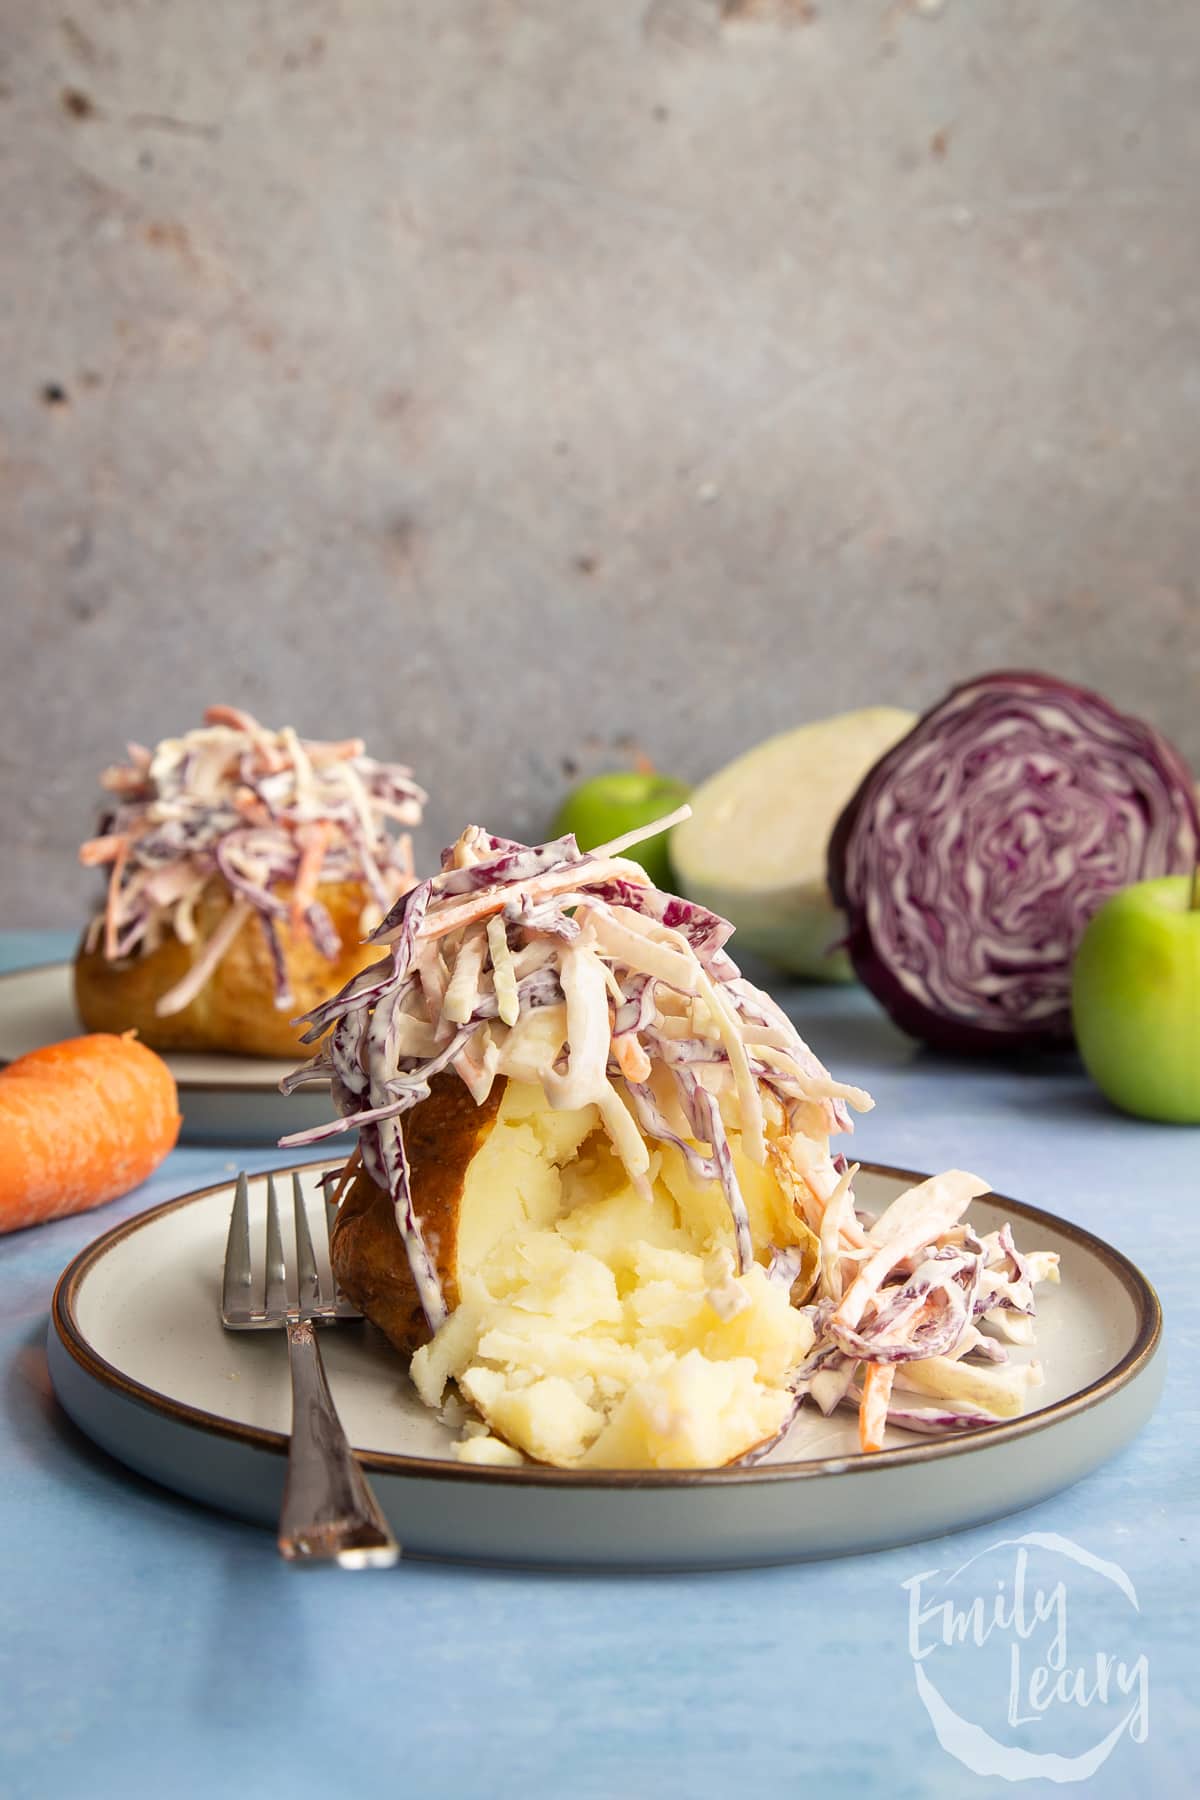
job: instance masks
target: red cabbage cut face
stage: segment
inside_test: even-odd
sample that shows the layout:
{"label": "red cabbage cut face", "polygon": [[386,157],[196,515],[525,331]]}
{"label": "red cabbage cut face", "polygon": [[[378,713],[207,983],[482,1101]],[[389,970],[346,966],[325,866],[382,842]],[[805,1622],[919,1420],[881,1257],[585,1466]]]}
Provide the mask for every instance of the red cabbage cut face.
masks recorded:
{"label": "red cabbage cut face", "polygon": [[1191,775],[1178,752],[1148,725],[1120,714],[1101,696],[1039,673],[985,675],[954,690],[870,771],[838,820],[830,844],[829,880],[833,897],[849,917],[847,947],[858,975],[905,1031],[943,1049],[976,1051],[1051,1048],[1070,1040],[1070,964],[1088,918],[1110,894],[1134,882],[1193,869],[1200,846],[1200,822]]}

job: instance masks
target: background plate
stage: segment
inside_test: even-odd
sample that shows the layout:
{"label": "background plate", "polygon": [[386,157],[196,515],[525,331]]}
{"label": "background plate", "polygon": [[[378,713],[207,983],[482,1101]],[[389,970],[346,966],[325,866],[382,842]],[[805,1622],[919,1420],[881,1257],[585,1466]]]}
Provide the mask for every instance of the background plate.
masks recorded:
{"label": "background plate", "polygon": [[[299,1051],[294,1062],[235,1056],[168,1054],[164,1058],[174,1075],[179,1090],[184,1140],[238,1143],[275,1143],[283,1135],[327,1123],[334,1114],[327,1087],[315,1083],[288,1098],[279,1093],[279,1081],[304,1059]],[[60,963],[0,975],[0,1066],[33,1049],[82,1033],[83,1029],[74,1006],[71,963]]]}
{"label": "background plate", "polygon": [[[1040,1291],[1037,1354],[1047,1373],[1038,1408],[1021,1419],[942,1441],[891,1432],[884,1452],[862,1456],[852,1414],[828,1420],[806,1407],[770,1458],[748,1469],[583,1474],[535,1467],[496,1469],[459,1464],[449,1457],[453,1434],[417,1401],[400,1359],[369,1326],[340,1327],[323,1335],[328,1372],[339,1410],[405,1550],[411,1554],[537,1564],[670,1568],[734,1566],[865,1551],[969,1526],[1039,1501],[1083,1476],[1123,1446],[1147,1420],[1162,1387],[1161,1316],[1155,1293],[1134,1265],[1091,1234],[1032,1207],[996,1197],[972,1204],[971,1219],[984,1232],[1011,1217],[1021,1246],[1059,1251],[1064,1285]],[[263,1525],[274,1525],[281,1497],[290,1406],[286,1350],[280,1333],[224,1333],[218,1318],[220,1274],[233,1187],[225,1184],[176,1200],[116,1227],[75,1258],[57,1285],[49,1334],[50,1368],[61,1403],[83,1431],[130,1467],[184,1494]],[[862,1206],[875,1212],[920,1176],[865,1164],[855,1186]],[[262,1177],[251,1181],[252,1231],[261,1235]],[[306,1165],[303,1176],[315,1211],[318,1176],[330,1163]]]}

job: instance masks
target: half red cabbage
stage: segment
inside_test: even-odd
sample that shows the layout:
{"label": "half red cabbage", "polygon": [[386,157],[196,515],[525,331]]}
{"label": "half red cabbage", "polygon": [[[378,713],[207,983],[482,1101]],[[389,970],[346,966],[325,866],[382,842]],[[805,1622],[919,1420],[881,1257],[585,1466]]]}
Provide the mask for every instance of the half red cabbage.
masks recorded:
{"label": "half red cabbage", "polygon": [[829,886],[848,919],[847,947],[856,972],[903,1030],[941,1049],[974,1052],[1054,1048],[1071,1038],[1069,965],[1089,917],[1109,895],[1133,882],[1193,869],[1200,846],[1200,818],[1192,776],[1179,753],[1151,726],[1122,714],[1096,693],[1035,672],[998,672],[961,684],[934,707],[868,773],[836,823],[829,849]]}

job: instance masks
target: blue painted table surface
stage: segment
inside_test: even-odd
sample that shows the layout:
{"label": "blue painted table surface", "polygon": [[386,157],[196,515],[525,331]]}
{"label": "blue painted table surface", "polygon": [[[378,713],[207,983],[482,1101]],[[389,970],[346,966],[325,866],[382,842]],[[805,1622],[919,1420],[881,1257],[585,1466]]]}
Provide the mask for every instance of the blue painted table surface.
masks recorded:
{"label": "blue painted table surface", "polygon": [[[182,1146],[139,1191],[98,1211],[0,1238],[3,1365],[0,1795],[20,1799],[318,1791],[359,1795],[576,1797],[754,1795],[961,1796],[1058,1790],[1058,1781],[974,1773],[941,1748],[917,1693],[906,1580],[984,1555],[977,1568],[1000,1582],[1008,1565],[998,1539],[1053,1532],[1124,1572],[1137,1596],[1136,1614],[1111,1580],[1069,1577],[1070,1665],[1115,1650],[1146,1657],[1150,1709],[1144,1742],[1124,1735],[1085,1787],[1089,1794],[1187,1795],[1200,1789],[1197,1683],[1197,1214],[1200,1207],[1200,1131],[1140,1124],[1108,1110],[1069,1057],[1042,1071],[938,1060],[902,1039],[860,990],[798,989],[780,993],[817,1051],[841,1077],[867,1086],[878,1107],[857,1126],[855,1154],[912,1168],[977,1168],[997,1188],[1083,1223],[1128,1253],[1155,1283],[1165,1307],[1169,1364],[1165,1395],[1152,1422],[1125,1452],[1070,1490],[1007,1521],[894,1551],[787,1568],[667,1576],[542,1573],[411,1563],[382,1575],[289,1569],[278,1560],[270,1534],[201,1508],[137,1478],[89,1444],[55,1405],[43,1348],[55,1277],[80,1248],[121,1219],[233,1170],[285,1161],[279,1151]],[[1021,1731],[1023,1744],[1064,1754],[1100,1736],[1069,1696]],[[0,933],[0,967],[63,958],[72,942],[64,933]],[[1006,1702],[993,1656],[965,1707],[999,1738]],[[936,1649],[960,1700],[976,1646]]]}

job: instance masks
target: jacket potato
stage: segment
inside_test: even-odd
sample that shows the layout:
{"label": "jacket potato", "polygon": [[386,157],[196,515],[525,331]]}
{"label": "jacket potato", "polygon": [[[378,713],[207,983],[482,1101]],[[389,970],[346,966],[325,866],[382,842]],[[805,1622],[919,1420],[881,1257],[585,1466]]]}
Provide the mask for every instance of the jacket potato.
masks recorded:
{"label": "jacket potato", "polygon": [[[159,1052],[202,1052],[291,1059],[300,1051],[303,1028],[290,1021],[337,989],[379,954],[371,945],[362,945],[361,915],[370,897],[359,882],[322,884],[316,891],[339,938],[339,953],[332,961],[315,946],[310,934],[293,931],[284,915],[275,927],[293,1001],[284,1011],[274,1005],[274,963],[258,914],[249,912],[210,976],[182,1009],[161,1017],[156,1010],[159,1000],[186,977],[231,911],[233,900],[225,883],[216,878],[205,887],[195,908],[195,940],[186,944],[170,929],[154,949],[120,961],[108,961],[100,943],[82,939],[74,963],[75,1004],[87,1030],[117,1032],[135,1029],[142,1041]],[[291,889],[280,887],[280,897],[287,901]]]}

